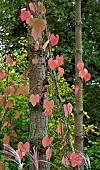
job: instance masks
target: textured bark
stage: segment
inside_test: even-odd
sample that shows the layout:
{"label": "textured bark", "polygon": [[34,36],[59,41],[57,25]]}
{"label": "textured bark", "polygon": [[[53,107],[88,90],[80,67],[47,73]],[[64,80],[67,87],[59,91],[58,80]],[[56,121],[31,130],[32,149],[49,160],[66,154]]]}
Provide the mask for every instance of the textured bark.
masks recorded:
{"label": "textured bark", "polygon": [[[47,117],[44,116],[43,109],[42,93],[41,93],[43,89],[42,83],[45,77],[45,58],[42,56],[38,54],[35,54],[29,53],[30,67],[30,95],[32,94],[36,94],[38,93],[40,97],[40,103],[38,104],[34,107],[29,102],[30,114],[30,142],[32,147],[35,146],[38,148],[39,156],[39,160],[41,160],[45,159],[45,151],[42,146],[41,143],[43,136],[47,135],[48,122]],[[37,57],[39,63],[37,65],[33,65],[32,60],[35,57]],[[40,170],[45,169],[45,163],[41,163]],[[31,167],[30,170],[33,170],[31,165]]]}
{"label": "textured bark", "polygon": [[[76,52],[75,61],[75,66],[76,64],[75,73],[76,85],[79,85],[79,91],[77,95],[76,94],[76,99],[75,116],[75,146],[76,152],[83,152],[83,98],[82,93],[83,83],[81,78],[79,78],[79,73],[77,67],[77,63],[80,61],[82,61],[82,37],[81,20],[81,0],[76,0],[76,12],[75,29],[75,37],[76,49],[75,54]],[[83,170],[83,166],[80,166],[80,169]]]}
{"label": "textured bark", "polygon": [[[31,36],[31,30],[32,29],[28,28],[28,35],[29,53],[28,55],[30,63],[29,69],[30,68],[29,74],[30,82],[30,95],[33,94],[39,94],[40,98],[40,101],[34,108],[31,103],[29,103],[30,115],[30,136],[29,136],[31,147],[31,151],[33,146],[34,147],[35,146],[36,147],[39,154],[38,160],[45,160],[45,150],[42,145],[42,140],[43,136],[47,135],[48,125],[48,118],[44,116],[43,107],[43,100],[42,96],[43,84],[42,85],[44,78],[45,80],[45,57],[42,50],[40,50],[37,52],[34,51],[34,41],[32,37]],[[42,163],[39,163],[39,168],[36,168],[33,164],[28,168],[31,170],[48,170],[49,168],[48,164],[44,162],[40,162]],[[32,61],[34,59],[38,59],[38,64],[33,64]],[[31,0],[32,1],[28,1],[27,5],[30,2],[35,2]],[[37,3],[38,1],[39,0],[34,1]],[[41,46],[41,42],[39,42],[40,44]],[[42,36],[41,39],[42,41]]]}

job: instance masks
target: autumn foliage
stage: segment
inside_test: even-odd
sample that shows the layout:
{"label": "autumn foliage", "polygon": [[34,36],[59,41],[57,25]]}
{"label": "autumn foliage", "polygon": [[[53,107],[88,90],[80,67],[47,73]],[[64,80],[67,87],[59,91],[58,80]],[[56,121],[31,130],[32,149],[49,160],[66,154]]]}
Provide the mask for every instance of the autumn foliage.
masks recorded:
{"label": "autumn foliage", "polygon": [[[29,10],[25,9],[27,8],[21,10],[20,18],[22,22],[26,22],[31,29],[31,36],[32,36],[35,43],[34,44],[34,50],[37,51],[41,48],[42,50],[46,51],[47,47],[49,51],[48,45],[51,48],[57,45],[60,39],[58,34],[56,35],[49,33],[49,35],[46,42],[43,42],[42,48],[39,44],[40,39],[42,34],[43,34],[43,31],[46,31],[47,23],[45,17],[42,17],[46,12],[45,6],[40,2],[36,5],[35,1],[34,3],[30,2],[29,5]],[[19,86],[14,83],[15,82],[10,82],[11,85],[10,85],[4,89],[4,96],[0,95],[0,104],[4,109],[11,108],[14,106],[14,101],[11,100],[7,97],[10,95],[14,95],[16,96],[20,94],[20,95],[24,96],[28,94],[29,92],[29,87],[27,81],[23,81],[25,82],[23,84]],[[74,168],[75,167],[82,164],[84,157],[81,153],[75,153],[73,150],[67,153],[66,150],[61,161],[64,166],[66,167],[70,165]],[[61,78],[64,74],[64,70],[61,66],[63,65],[64,61],[64,57],[59,55],[51,57],[52,56],[50,56],[47,62],[49,67],[49,71],[52,75],[54,71],[58,73],[60,77]],[[41,143],[46,150],[46,160],[48,160],[51,158],[53,149],[52,148],[53,143],[54,139],[53,137],[44,136],[41,142]],[[53,114],[53,110],[55,107],[55,102],[54,100],[46,99],[44,96],[43,100],[43,104],[42,107],[45,116],[50,116]],[[77,68],[79,72],[79,77],[82,79],[86,82],[90,80],[91,76],[91,75],[85,67],[84,69],[84,63],[85,62],[81,61],[77,64]],[[18,149],[16,151],[20,158],[21,161],[22,159],[25,154],[30,152],[30,143],[28,142],[24,143],[19,141],[18,145]],[[65,119],[68,121],[67,117],[73,112],[73,107],[70,101],[65,103],[62,102],[61,105],[63,112],[62,120],[66,120]],[[29,101],[33,107],[36,107],[41,100],[41,98],[40,94],[32,94],[29,99]],[[60,124],[58,124],[55,130],[57,133],[59,137],[63,136],[64,130],[63,131],[63,126]],[[12,67],[14,62],[10,55],[5,55],[6,63],[7,64],[11,67]],[[11,126],[11,122],[12,120],[10,116],[5,122],[3,126],[2,125],[2,130],[7,127]],[[7,134],[5,134],[3,139],[3,143],[9,145],[10,145],[10,136]],[[6,72],[3,68],[0,74],[0,79],[2,80],[7,77]],[[14,116],[15,121],[20,118],[20,114],[16,108],[14,111],[15,115]],[[15,137],[16,138],[18,134],[16,132],[13,128],[10,132],[11,136]],[[80,85],[75,86],[75,95],[77,95],[80,89]],[[40,13],[38,14],[42,16],[40,17],[32,17],[35,16],[30,14],[34,14],[35,12]],[[38,63],[38,59],[33,59],[33,64],[37,65]],[[23,77],[27,77],[28,76],[28,72],[24,71],[23,73]],[[48,91],[45,88],[43,92],[42,90],[42,94],[43,94]],[[1,167],[3,165],[1,164],[0,164]],[[64,144],[63,147],[64,149]]]}

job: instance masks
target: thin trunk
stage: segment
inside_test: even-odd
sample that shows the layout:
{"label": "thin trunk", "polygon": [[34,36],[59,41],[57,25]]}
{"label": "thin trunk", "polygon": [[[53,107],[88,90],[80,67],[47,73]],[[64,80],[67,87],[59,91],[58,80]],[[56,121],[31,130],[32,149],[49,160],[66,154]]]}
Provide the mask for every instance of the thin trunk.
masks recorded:
{"label": "thin trunk", "polygon": [[[34,41],[32,37],[31,36],[31,30],[32,29],[28,28],[28,35],[29,53],[28,55],[30,63],[29,69],[30,68],[29,74],[30,86],[30,95],[33,94],[39,94],[40,98],[40,101],[34,108],[31,103],[29,103],[30,115],[30,131],[29,135],[31,147],[31,151],[33,146],[34,147],[35,146],[36,147],[39,154],[38,160],[45,160],[45,150],[42,145],[42,140],[43,136],[47,135],[48,127],[48,118],[44,116],[43,107],[43,100],[42,95],[43,85],[43,81],[45,78],[45,57],[43,54],[42,50],[37,51],[39,52],[34,51]],[[39,163],[39,168],[37,168],[33,165],[30,165],[29,169],[32,170],[48,170],[49,168],[48,164],[42,161],[43,162]],[[38,64],[33,64],[32,60],[34,59],[38,59]],[[38,0],[35,0],[36,4],[38,3]],[[31,0],[30,2],[34,2],[34,0]],[[41,46],[41,42],[39,42],[40,44]],[[29,3],[29,0],[28,2]],[[41,38],[42,40],[42,37]]]}
{"label": "thin trunk", "polygon": [[[83,83],[81,78],[79,78],[79,72],[77,68],[77,65],[79,61],[82,61],[82,37],[81,20],[81,0],[76,0],[76,10],[75,27],[75,37],[76,49],[75,54],[76,52],[75,61],[75,66],[76,64],[75,73],[76,85],[79,85],[79,91],[77,95],[76,94],[76,99],[75,116],[75,148],[76,152],[83,152],[83,98],[82,93]],[[80,166],[80,170],[83,170],[83,166]]]}

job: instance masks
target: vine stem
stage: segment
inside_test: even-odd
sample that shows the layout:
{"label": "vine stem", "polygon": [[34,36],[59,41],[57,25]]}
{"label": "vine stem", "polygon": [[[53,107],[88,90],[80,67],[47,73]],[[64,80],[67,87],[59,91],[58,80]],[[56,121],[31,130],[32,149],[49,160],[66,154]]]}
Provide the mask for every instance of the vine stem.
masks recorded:
{"label": "vine stem", "polygon": [[[68,135],[68,139],[70,147],[72,151],[72,152],[76,152],[75,151],[74,147],[70,138],[70,126],[68,121],[66,117],[64,117],[64,120],[66,127],[67,130],[66,135]],[[60,96],[58,84],[57,80],[57,76],[55,71],[53,71],[53,73],[55,85],[57,92],[58,97],[60,102],[63,108],[62,100],[61,96]],[[63,113],[64,115],[64,111],[63,109]]]}

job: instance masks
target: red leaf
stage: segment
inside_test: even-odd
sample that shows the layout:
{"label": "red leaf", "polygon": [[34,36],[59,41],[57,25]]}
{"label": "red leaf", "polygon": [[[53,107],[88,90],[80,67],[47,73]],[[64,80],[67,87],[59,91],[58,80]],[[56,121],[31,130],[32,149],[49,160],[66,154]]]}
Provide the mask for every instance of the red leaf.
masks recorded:
{"label": "red leaf", "polygon": [[43,81],[43,86],[48,85],[49,85],[48,78],[47,76],[46,76]]}
{"label": "red leaf", "polygon": [[9,83],[11,84],[14,90],[14,95],[18,95],[18,88],[15,84],[14,82]]}
{"label": "red leaf", "polygon": [[26,154],[26,153],[30,151],[30,144],[31,143],[27,142],[24,144],[21,142],[19,142],[18,145],[18,150],[19,150],[24,153]]}
{"label": "red leaf", "polygon": [[51,71],[55,69],[56,67],[57,69],[58,61],[57,60],[53,60],[51,57],[48,61],[48,64],[51,70]]}
{"label": "red leaf", "polygon": [[30,10],[34,12],[35,13],[37,9],[36,3],[34,2],[32,3],[31,1],[29,4]]}
{"label": "red leaf", "polygon": [[13,65],[13,61],[9,55],[6,55],[6,63],[10,65],[11,67]]}
{"label": "red leaf", "polygon": [[44,5],[40,2],[38,2],[38,12],[42,14],[45,14],[46,13],[46,9]]}
{"label": "red leaf", "polygon": [[50,159],[52,155],[52,148],[48,147],[46,151],[46,160]]}
{"label": "red leaf", "polygon": [[45,117],[46,116],[48,116],[52,114],[52,110],[47,111],[46,109],[44,112]]}
{"label": "red leaf", "polygon": [[31,15],[29,10],[27,11],[26,12],[26,8],[22,9],[21,8],[21,12],[20,17],[22,21],[24,21],[28,19]]}
{"label": "red leaf", "polygon": [[75,89],[75,96],[78,94],[79,90],[79,86],[76,86]]}
{"label": "red leaf", "polygon": [[57,67],[61,66],[63,64],[64,58],[65,57],[61,56],[57,55],[56,58],[56,59],[58,62],[58,63]]}
{"label": "red leaf", "polygon": [[52,143],[53,139],[53,137],[48,138],[50,137],[47,136],[44,136],[42,140],[42,144],[44,147],[45,148]]}
{"label": "red leaf", "polygon": [[39,104],[39,98],[40,98],[38,94],[34,95],[33,93],[30,97],[29,102],[31,102],[31,103],[34,107],[38,102]]}
{"label": "red leaf", "polygon": [[36,51],[39,50],[39,42],[37,40],[34,46],[34,48]]}
{"label": "red leaf", "polygon": [[58,69],[58,74],[61,76],[59,77],[63,77],[64,71],[64,69],[60,67]]}
{"label": "red leaf", "polygon": [[31,28],[33,25],[33,18],[31,17],[29,17],[26,21],[26,22]]}
{"label": "red leaf", "polygon": [[54,36],[54,34],[51,34],[50,39],[51,45],[52,47],[56,45],[57,44],[58,44],[59,39],[59,35]]}
{"label": "red leaf", "polygon": [[9,108],[13,107],[14,103],[13,101],[9,100],[7,102],[6,100],[5,107],[5,108]]}
{"label": "red leaf", "polygon": [[5,107],[6,101],[6,97],[0,96],[0,104],[1,104],[4,109]]}
{"label": "red leaf", "polygon": [[22,96],[24,96],[29,93],[29,87],[25,81],[24,84],[18,88],[17,93],[18,94],[22,94]]}
{"label": "red leaf", "polygon": [[88,72],[88,71],[85,67],[83,70],[79,71],[79,77],[84,78]]}
{"label": "red leaf", "polygon": [[62,164],[66,167],[70,164],[68,158],[63,156],[62,160]]}
{"label": "red leaf", "polygon": [[13,101],[9,100],[7,102],[6,100],[5,107],[5,108],[9,108],[13,107],[14,103]]}
{"label": "red leaf", "polygon": [[56,130],[57,134],[61,136],[63,133],[63,127],[61,125],[57,125]]}
{"label": "red leaf", "polygon": [[5,70],[2,70],[0,73],[0,78],[3,79],[5,78],[6,74]]}
{"label": "red leaf", "polygon": [[85,82],[89,81],[91,78],[91,74],[89,73],[87,73],[84,77]]}
{"label": "red leaf", "polygon": [[14,117],[16,119],[20,118],[20,115],[18,111],[16,109],[15,112],[16,113]]}
{"label": "red leaf", "polygon": [[49,44],[49,40],[47,40],[43,46],[44,47],[42,47],[44,51],[45,51],[48,44]]}
{"label": "red leaf", "polygon": [[65,116],[71,113],[72,113],[72,104],[70,103],[66,104],[63,105],[64,109]]}
{"label": "red leaf", "polygon": [[43,95],[46,91],[47,93],[47,88],[45,86],[44,89],[42,91]]}
{"label": "red leaf", "polygon": [[72,167],[76,167],[77,165],[81,165],[83,160],[83,156],[79,153],[74,153],[74,152],[70,154],[70,158]]}
{"label": "red leaf", "polygon": [[12,117],[8,118],[7,123],[7,127],[11,126],[11,122],[12,118],[10,118]]}
{"label": "red leaf", "polygon": [[46,20],[44,19],[40,19],[36,18],[34,19],[33,20],[33,27],[37,33],[38,34],[40,34],[41,36],[41,32],[45,30],[46,28]]}
{"label": "red leaf", "polygon": [[25,154],[24,152],[21,152],[21,150],[16,150],[16,151],[20,158],[22,161],[22,159]]}
{"label": "red leaf", "polygon": [[84,62],[83,61],[79,61],[77,65],[77,67],[78,71],[79,71],[83,70],[84,66]]}
{"label": "red leaf", "polygon": [[41,32],[36,32],[36,31],[33,27],[32,29],[31,36],[33,37],[35,41],[41,36]]}
{"label": "red leaf", "polygon": [[10,140],[10,135],[9,137],[6,133],[4,136],[3,142],[5,143],[3,144],[9,144]]}
{"label": "red leaf", "polygon": [[43,109],[44,107],[47,111],[51,111],[54,107],[54,101],[53,100],[49,101],[46,99],[44,99]]}
{"label": "red leaf", "polygon": [[8,86],[10,87],[6,87],[4,91],[7,95],[12,94],[13,96],[15,89],[14,91],[14,87],[12,86]]}
{"label": "red leaf", "polygon": [[27,77],[29,73],[29,71],[23,71],[23,75],[22,73],[23,77]]}
{"label": "red leaf", "polygon": [[17,133],[13,130],[10,131],[13,137],[17,137]]}

